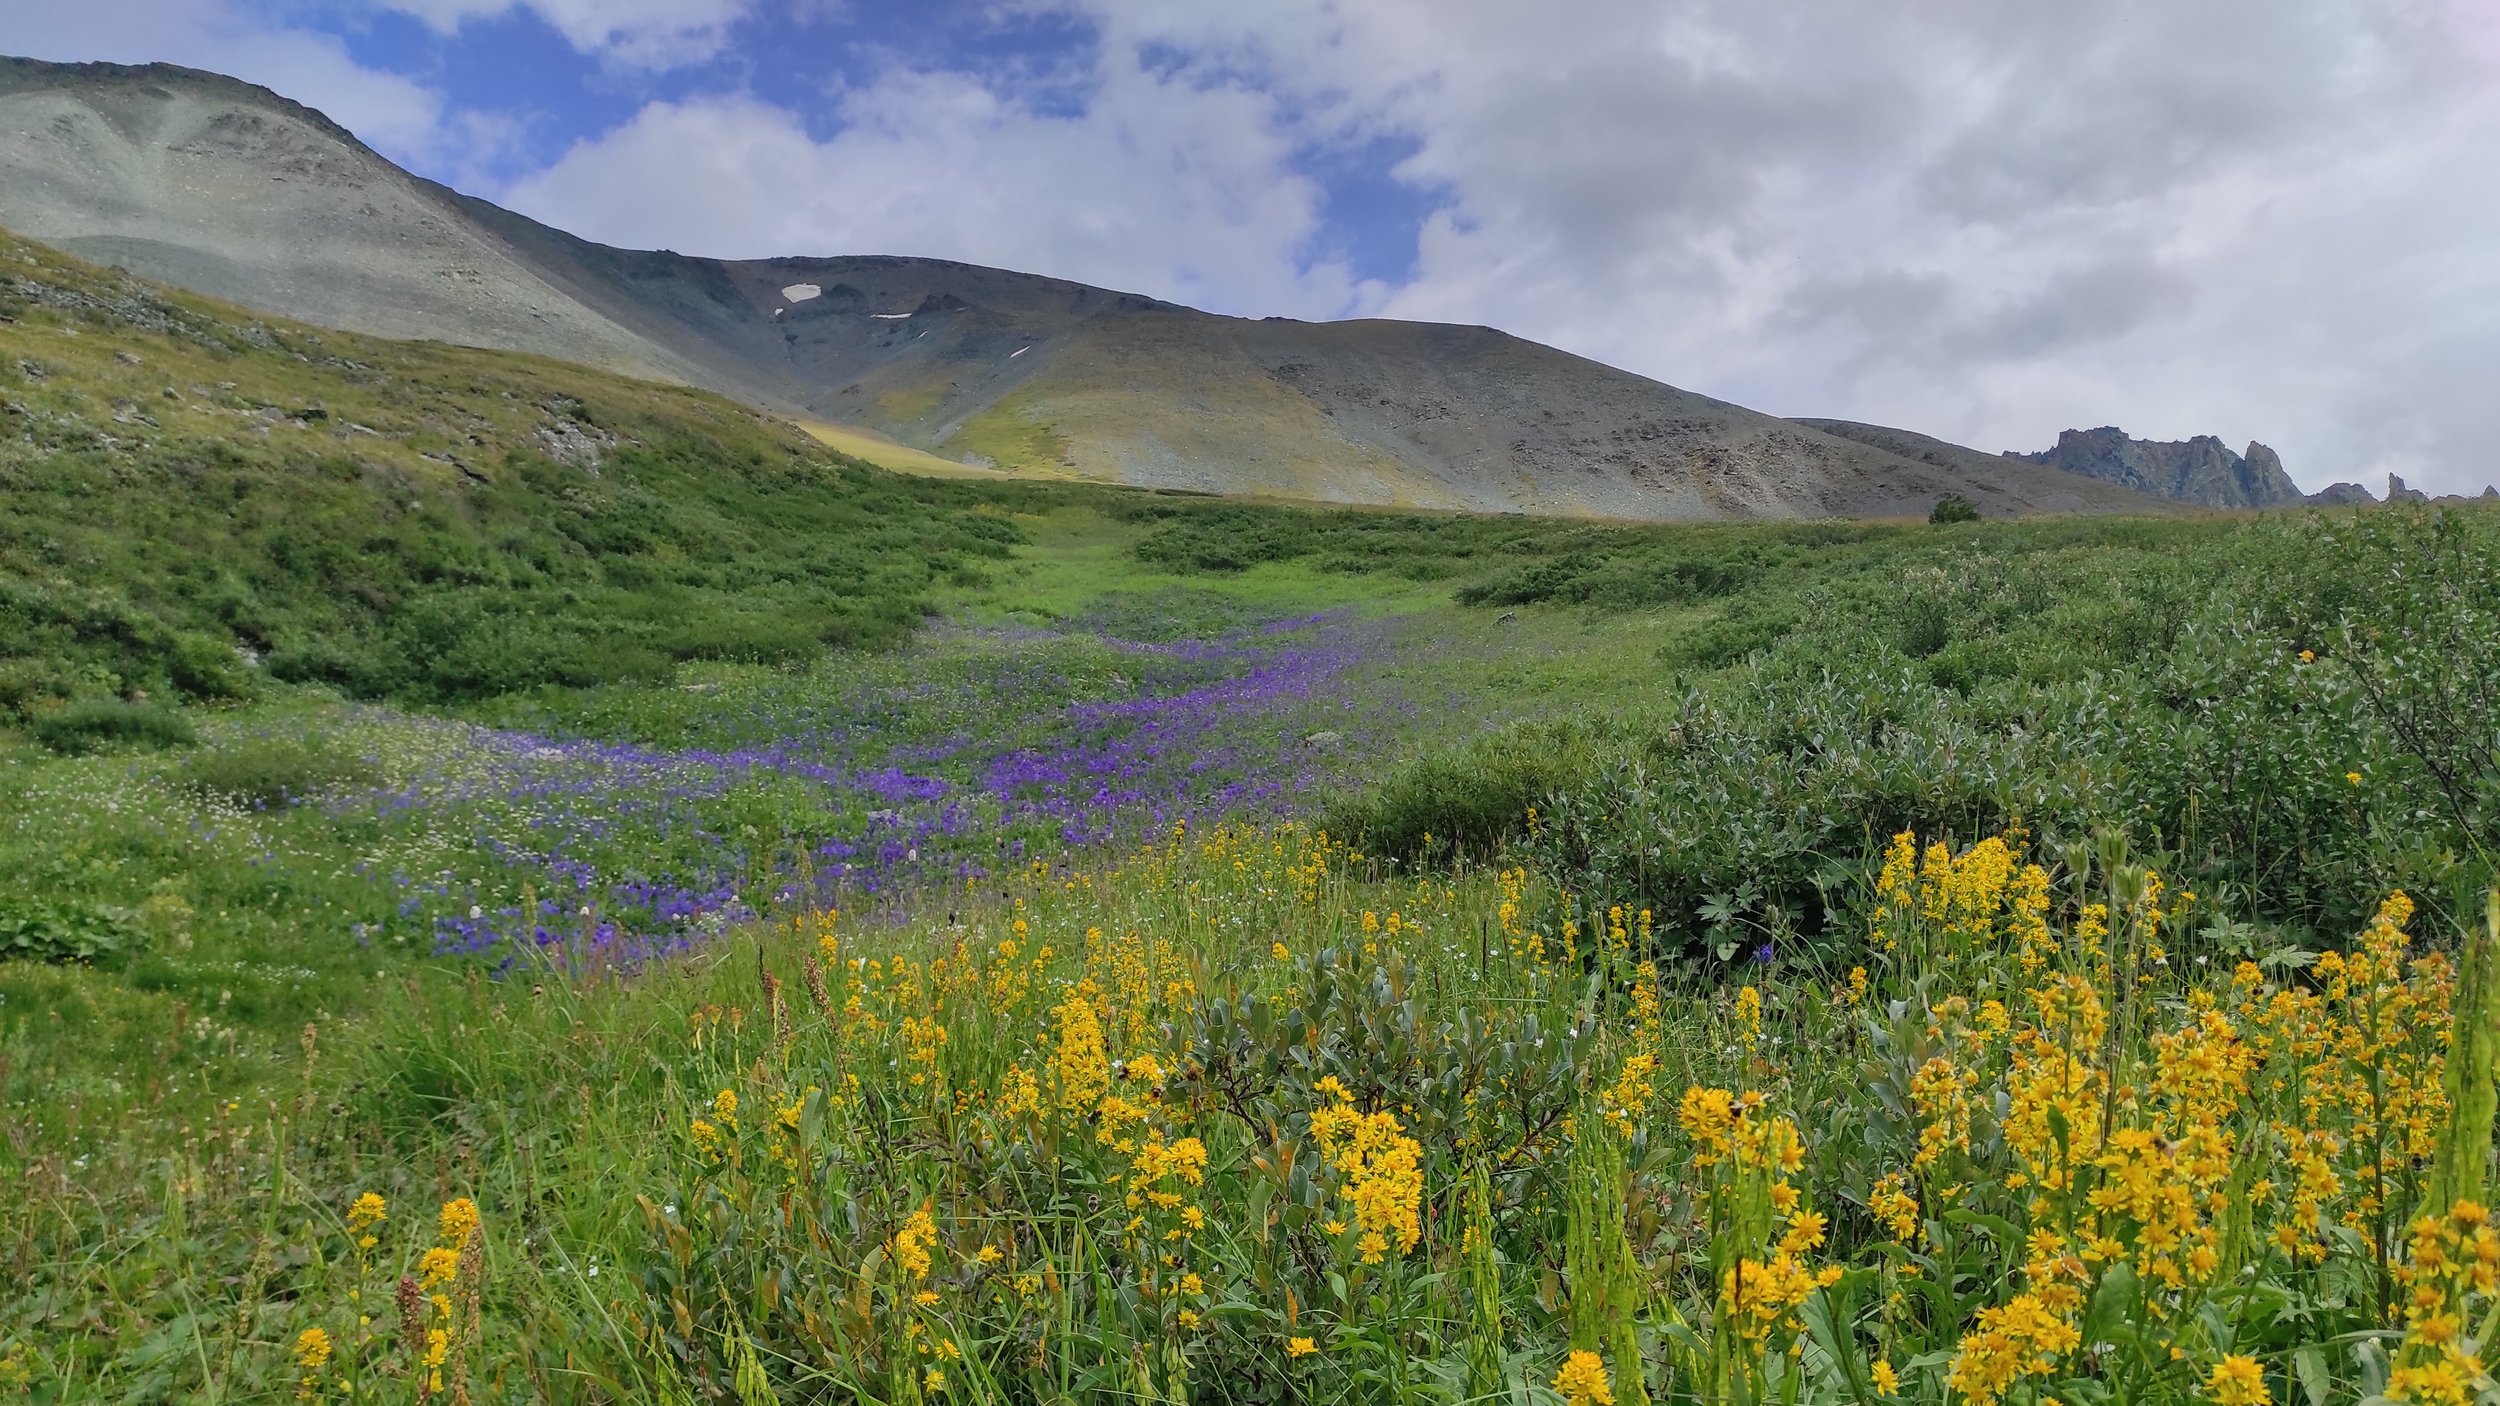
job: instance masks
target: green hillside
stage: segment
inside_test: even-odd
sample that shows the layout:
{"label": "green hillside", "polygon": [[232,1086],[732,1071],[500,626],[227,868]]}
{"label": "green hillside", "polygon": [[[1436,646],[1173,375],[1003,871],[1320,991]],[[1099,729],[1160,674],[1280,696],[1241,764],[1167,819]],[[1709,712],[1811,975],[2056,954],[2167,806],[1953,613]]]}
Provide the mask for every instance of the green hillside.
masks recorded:
{"label": "green hillside", "polygon": [[74,699],[115,695],[217,699],[249,693],[258,677],[325,681],[362,696],[450,702],[531,687],[659,676],[688,658],[791,660],[837,645],[890,644],[913,628],[933,585],[970,578],[1017,539],[1017,531],[960,486],[890,474],[712,394],[627,380],[533,357],[375,339],[266,321],[0,236],[0,717],[24,717]]}

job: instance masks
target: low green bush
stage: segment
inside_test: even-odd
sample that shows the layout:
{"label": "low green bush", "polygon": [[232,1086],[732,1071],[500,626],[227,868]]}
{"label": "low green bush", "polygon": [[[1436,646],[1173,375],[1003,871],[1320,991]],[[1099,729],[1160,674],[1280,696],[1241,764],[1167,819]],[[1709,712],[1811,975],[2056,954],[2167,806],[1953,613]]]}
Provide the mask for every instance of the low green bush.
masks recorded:
{"label": "low green bush", "polygon": [[31,729],[38,741],[51,750],[64,755],[82,755],[117,746],[162,749],[191,745],[196,739],[192,727],[176,713],[154,704],[105,698],[80,699],[35,720]]}
{"label": "low green bush", "polygon": [[2478,902],[2500,844],[2500,515],[2467,511],[2273,520],[2207,533],[2194,552],[1978,548],[1976,527],[1955,552],[1748,594],[1700,618],[1659,651],[1697,685],[1642,723],[1584,718],[1510,729],[1415,760],[1332,809],[1334,823],[1379,853],[1418,856],[1450,837],[1475,853],[1500,844],[1589,898],[1653,909],[1659,931],[1690,952],[1855,931],[1849,910],[1866,879],[1853,860],[1903,829],[1968,839],[2018,824],[2059,841],[2120,832],[2200,895],[2241,894],[2246,914],[2302,932],[2357,928],[2389,890],[2402,887],[2448,922]]}
{"label": "low green bush", "polygon": [[140,933],[124,912],[99,905],[34,901],[0,904],[0,959],[113,966],[141,946]]}
{"label": "low green bush", "polygon": [[1323,829],[1381,854],[1409,857],[1490,857],[1525,830],[1528,809],[1586,784],[1603,754],[1602,736],[1620,729],[1594,718],[1569,717],[1513,724],[1449,750],[1422,755],[1397,766],[1375,787],[1336,797],[1324,812]]}

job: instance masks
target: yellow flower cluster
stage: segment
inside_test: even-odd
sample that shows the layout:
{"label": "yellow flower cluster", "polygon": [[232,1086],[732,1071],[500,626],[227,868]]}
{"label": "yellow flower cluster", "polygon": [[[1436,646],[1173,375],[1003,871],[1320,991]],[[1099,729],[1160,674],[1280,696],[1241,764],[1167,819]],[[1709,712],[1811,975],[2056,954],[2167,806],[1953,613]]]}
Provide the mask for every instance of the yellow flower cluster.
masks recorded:
{"label": "yellow flower cluster", "polygon": [[1396,1116],[1385,1111],[1368,1114],[1357,1111],[1348,1092],[1332,1077],[1323,1080],[1318,1091],[1336,1101],[1312,1111],[1310,1127],[1324,1157],[1341,1177],[1341,1194],[1352,1206],[1362,1235],[1358,1247],[1365,1263],[1380,1263],[1392,1249],[1401,1254],[1413,1249],[1420,1238],[1421,1145],[1404,1134]]}
{"label": "yellow flower cluster", "polygon": [[1906,1245],[1912,1243],[1919,1233],[1920,1206],[1910,1179],[1905,1173],[1888,1173],[1876,1182],[1868,1197],[1867,1209],[1895,1241]]}
{"label": "yellow flower cluster", "polygon": [[333,1349],[331,1338],[324,1328],[315,1326],[304,1329],[299,1335],[293,1347],[293,1357],[303,1374],[299,1380],[296,1395],[298,1400],[312,1400],[318,1391],[321,1370],[329,1362]]}
{"label": "yellow flower cluster", "polygon": [[1628,1056],[1616,1080],[1604,1093],[1601,1099],[1602,1114],[1623,1135],[1630,1136],[1636,1129],[1655,1097],[1654,1082],[1661,1063],[1656,1055],[1643,1051]]}
{"label": "yellow flower cluster", "polygon": [[2271,1396],[2264,1379],[2263,1369],[2254,1358],[2243,1355],[2229,1355],[2221,1359],[2211,1370],[2206,1383],[2206,1392],[2218,1406],[2271,1406]]}
{"label": "yellow flower cluster", "polygon": [[2000,1306],[1982,1309],[1976,1330],[1962,1339],[1947,1377],[1947,1387],[1970,1406],[1995,1406],[2022,1378],[2047,1376],[2082,1342],[2080,1332],[2062,1316],[2049,1310],[2036,1295],[2025,1293]]}
{"label": "yellow flower cluster", "polygon": [[1762,1094],[1750,1091],[1740,1095],[1724,1088],[1689,1087],[1679,1103],[1678,1121],[1695,1146],[1697,1166],[1708,1169],[1732,1158],[1739,1169],[1792,1172],[1803,1163],[1803,1146],[1793,1122],[1784,1116],[1758,1116],[1766,1101]]}
{"label": "yellow flower cluster", "polygon": [[1924,933],[1934,945],[1921,955],[1947,960],[1990,947],[2001,936],[2011,939],[2028,971],[2046,962],[2053,944],[2047,926],[2050,880],[2043,866],[2019,862],[2020,835],[1986,837],[1957,855],[1943,842],[1929,842],[1922,855],[1914,832],[1904,831],[1892,837],[1879,872],[1870,941],[1878,953],[1897,953],[1913,935]]}
{"label": "yellow flower cluster", "polygon": [[1787,1116],[1766,1114],[1763,1094],[1697,1087],[1688,1088],[1679,1105],[1678,1121],[1694,1145],[1695,1166],[1721,1174],[1713,1199],[1735,1221],[1751,1219],[1744,1207],[1765,1206],[1778,1239],[1759,1229],[1743,1234],[1719,1280],[1718,1321],[1759,1353],[1774,1334],[1793,1335],[1802,1328],[1796,1314],[1816,1290],[1839,1280],[1841,1267],[1812,1268],[1807,1259],[1824,1241],[1827,1223],[1822,1214],[1806,1209],[1789,1176],[1803,1165],[1804,1147],[1793,1122]]}
{"label": "yellow flower cluster", "polygon": [[387,1206],[384,1198],[373,1192],[363,1192],[351,1205],[346,1220],[348,1232],[355,1240],[359,1252],[369,1252],[378,1246],[377,1227],[387,1220]]}
{"label": "yellow flower cluster", "polygon": [[1000,1077],[998,1090],[992,1106],[1001,1119],[1019,1119],[1037,1112],[1042,1104],[1039,1081],[1020,1064],[1011,1064]]}
{"label": "yellow flower cluster", "polygon": [[1929,1058],[1913,1075],[1909,1089],[1912,1105],[1920,1123],[1920,1144],[1912,1164],[1922,1172],[1935,1168],[1950,1153],[1968,1153],[1972,1127],[1971,1092],[1979,1080],[1975,1071],[1959,1068],[1950,1058],[1941,1055]]}
{"label": "yellow flower cluster", "polygon": [[1062,1112],[1081,1116],[1094,1114],[1110,1083],[1109,1060],[1095,1006],[1098,992],[1090,979],[1078,984],[1054,1010],[1059,1029],[1058,1049],[1054,1065],[1057,1083],[1057,1103]]}
{"label": "yellow flower cluster", "polygon": [[1562,1396],[1569,1406],[1613,1406],[1615,1399],[1608,1370],[1598,1353],[1576,1349],[1571,1351],[1551,1382],[1553,1390]]}
{"label": "yellow flower cluster", "polygon": [[2495,1234],[2488,1209],[2477,1201],[2460,1199],[2444,1215],[2419,1217],[2410,1228],[2409,1255],[2399,1277],[2404,1290],[2405,1336],[2385,1394],[2390,1400],[2464,1406],[2487,1385],[2482,1358],[2466,1346],[2467,1314],[2478,1303],[2500,1295],[2500,1234]]}
{"label": "yellow flower cluster", "polygon": [[926,1279],[932,1268],[931,1248],[938,1234],[929,1205],[925,1204],[911,1213],[893,1236],[893,1259],[910,1280]]}

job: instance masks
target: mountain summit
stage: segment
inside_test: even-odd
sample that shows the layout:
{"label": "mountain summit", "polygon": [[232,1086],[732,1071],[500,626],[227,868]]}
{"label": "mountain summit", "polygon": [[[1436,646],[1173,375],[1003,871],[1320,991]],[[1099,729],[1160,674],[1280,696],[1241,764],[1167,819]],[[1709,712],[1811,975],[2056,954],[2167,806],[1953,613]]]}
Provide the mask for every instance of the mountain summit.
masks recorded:
{"label": "mountain summit", "polygon": [[861,433],[963,464],[1166,488],[1372,504],[1670,520],[1922,515],[1944,494],[1962,494],[1990,514],[2160,510],[2159,486],[2072,472],[2073,465],[1924,452],[1761,414],[1486,328],[1371,320],[1320,323],[1227,317],[1063,280],[927,259],[874,256],[730,260],[608,248],[405,173],[319,113],[256,86],[194,69],[1,61],[0,225],[87,258],[275,314],[360,332],[524,351],[718,391],[856,441]]}

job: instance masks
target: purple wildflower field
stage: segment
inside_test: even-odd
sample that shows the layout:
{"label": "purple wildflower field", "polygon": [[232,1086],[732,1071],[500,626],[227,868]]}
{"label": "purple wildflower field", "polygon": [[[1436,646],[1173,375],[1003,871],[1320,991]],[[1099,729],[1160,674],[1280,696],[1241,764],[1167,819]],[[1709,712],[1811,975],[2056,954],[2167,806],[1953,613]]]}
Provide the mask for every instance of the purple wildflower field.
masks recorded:
{"label": "purple wildflower field", "polygon": [[333,823],[378,823],[393,840],[374,851],[366,872],[397,890],[396,926],[418,926],[438,953],[511,961],[529,946],[566,949],[576,960],[636,961],[692,945],[767,904],[813,899],[848,910],[878,907],[903,894],[1194,825],[1289,816],[1416,711],[1370,667],[1398,648],[1397,623],[1331,613],[1279,621],[1205,640],[1135,641],[1097,632],[941,628],[898,655],[841,659],[801,675],[760,675],[621,695],[551,727],[491,727],[361,709],[341,737],[381,766],[389,784],[326,799]]}

